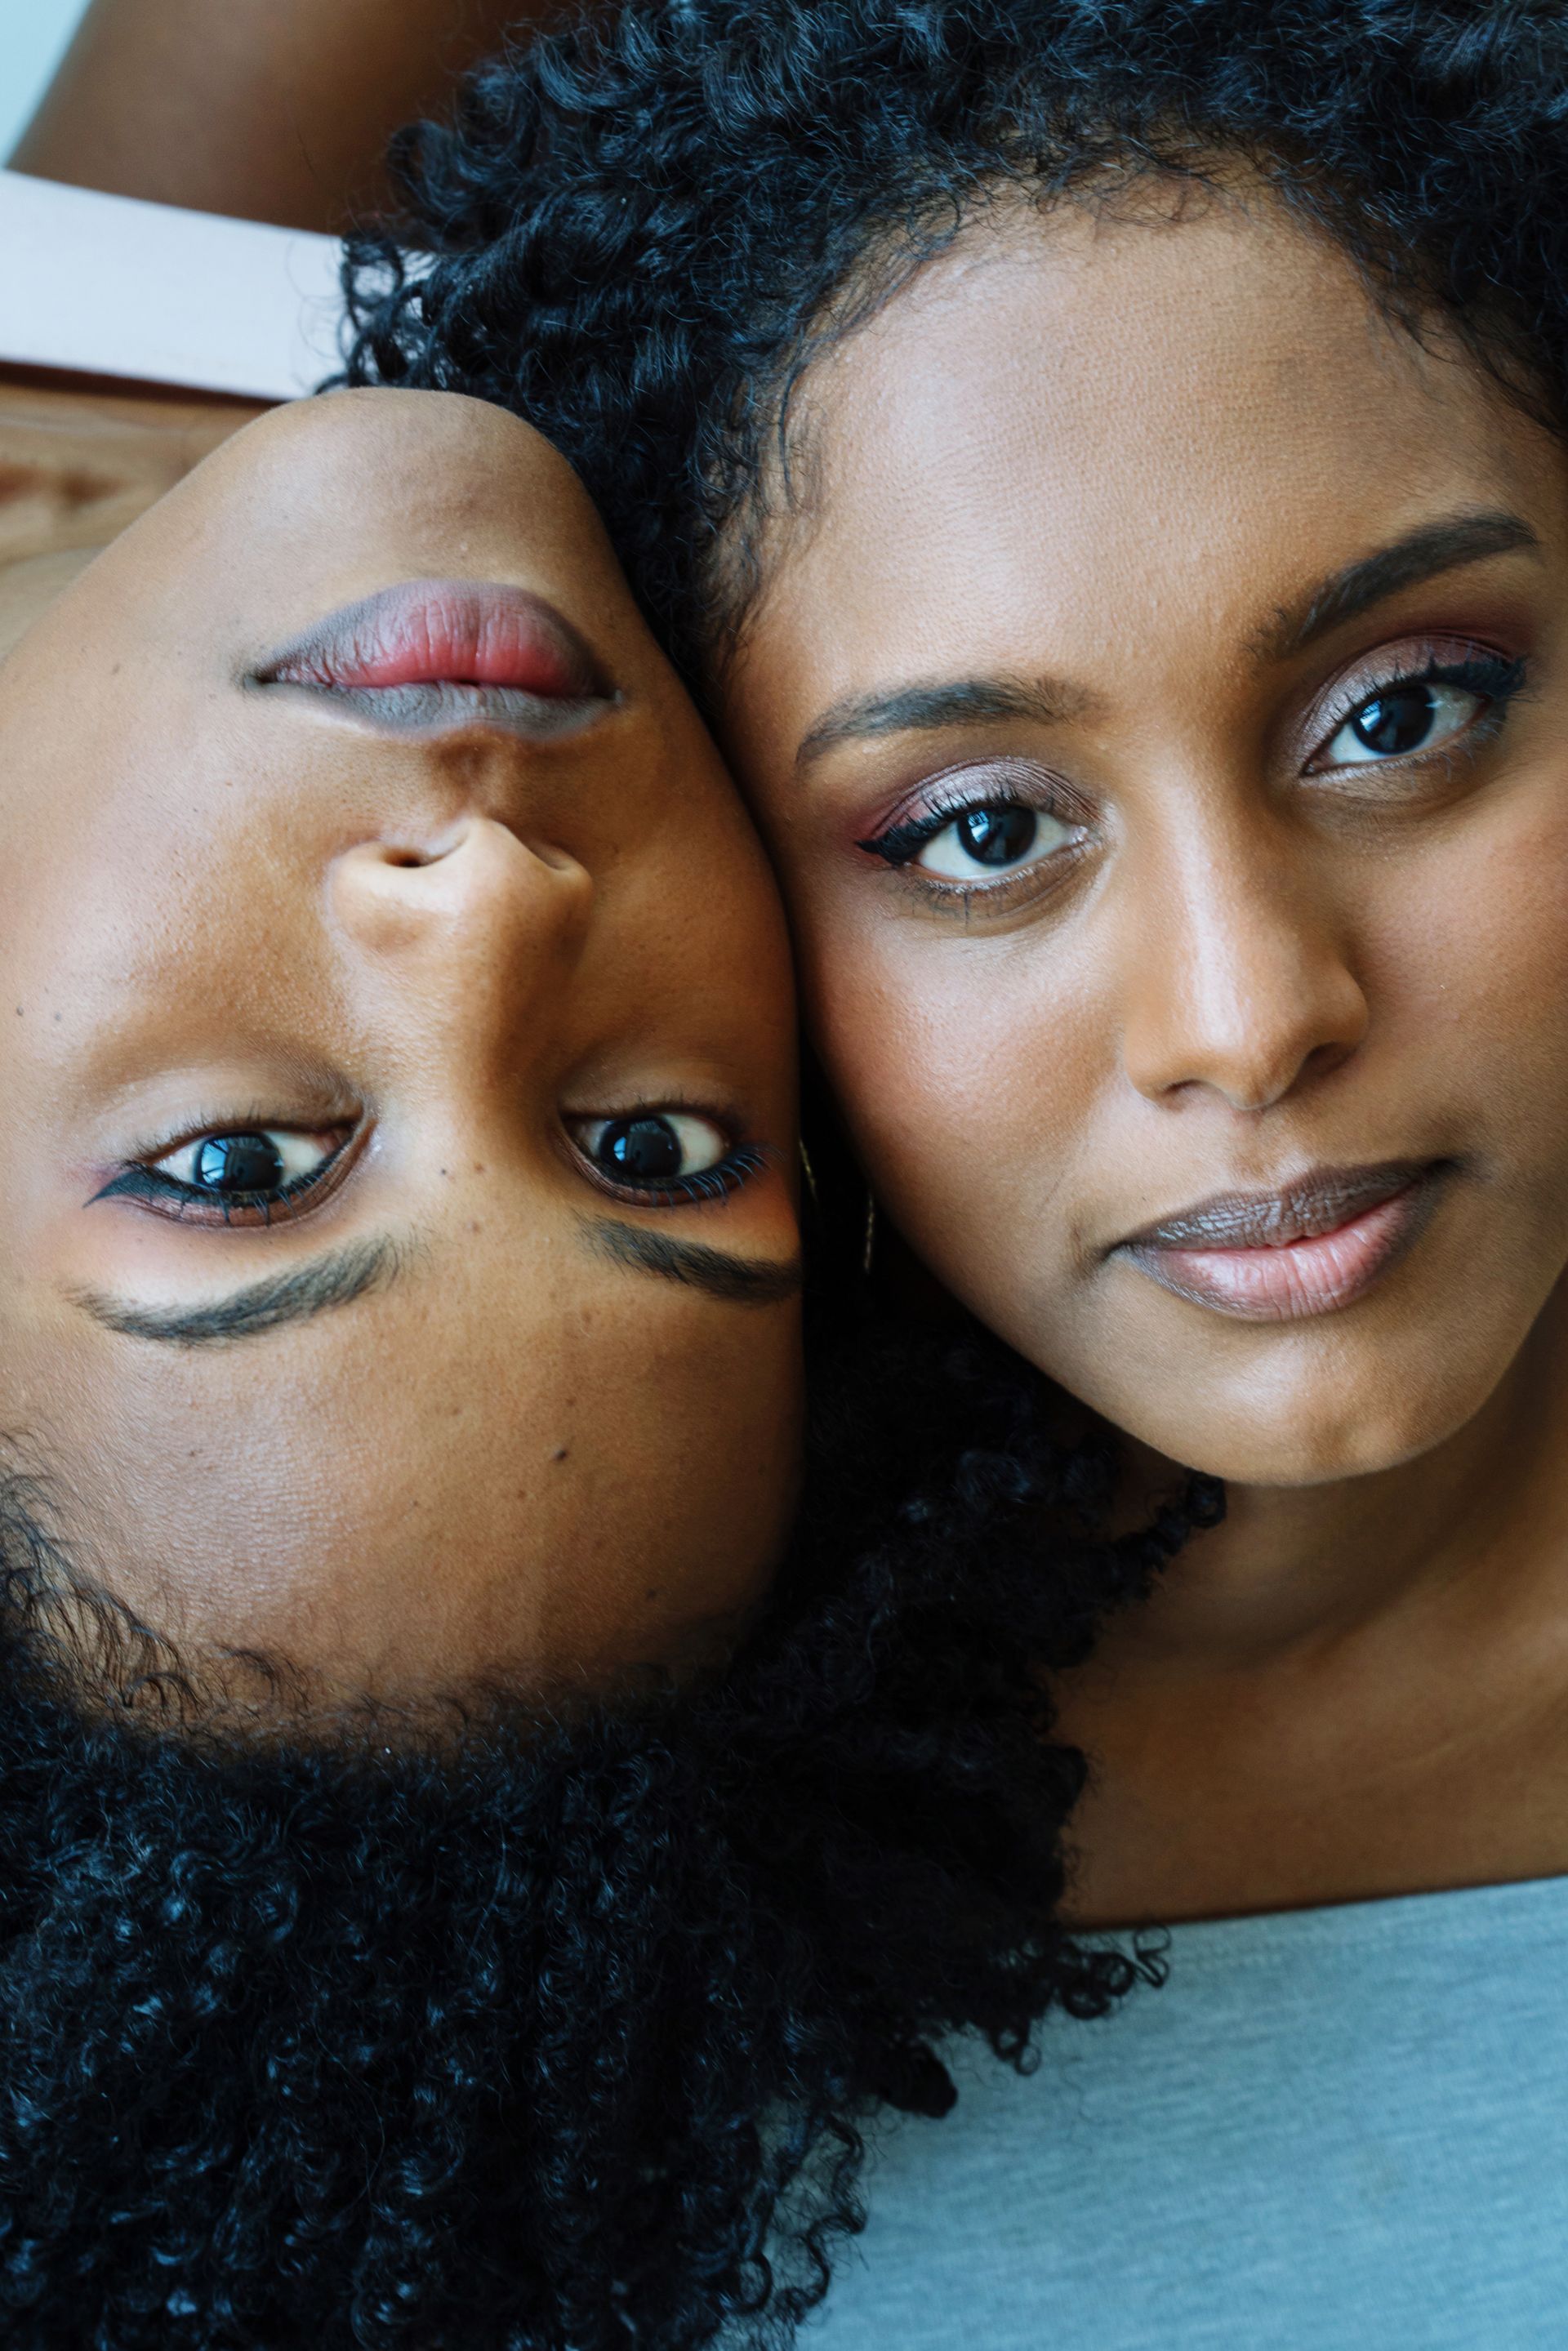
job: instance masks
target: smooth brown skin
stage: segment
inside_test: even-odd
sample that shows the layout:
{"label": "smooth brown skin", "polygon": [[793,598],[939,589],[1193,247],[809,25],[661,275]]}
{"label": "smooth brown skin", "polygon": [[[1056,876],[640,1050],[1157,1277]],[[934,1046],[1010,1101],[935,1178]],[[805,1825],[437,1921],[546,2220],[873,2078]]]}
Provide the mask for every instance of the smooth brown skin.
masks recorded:
{"label": "smooth brown skin", "polygon": [[548,0],[93,0],[49,89],[9,160],[12,169],[163,204],[335,233],[384,204],[391,193],[379,167],[390,136],[403,123],[445,110],[456,76],[500,47],[506,35],[559,13]]}
{"label": "smooth brown skin", "polygon": [[[800,1374],[795,1304],[736,1302],[606,1254],[601,1221],[787,1272],[795,1260],[791,987],[782,920],[763,856],[710,741],[633,610],[593,513],[565,464],[516,419],[451,395],[369,392],[277,411],[228,442],[92,564],[0,665],[1,1135],[0,1424],[47,1472],[82,1562],[177,1639],[277,1649],[340,1691],[430,1692],[485,1676],[549,1688],[646,1663],[678,1663],[763,1587],[792,1502]],[[575,731],[543,742],[488,723],[400,733],[303,689],[246,684],[268,653],[346,601],[420,577],[507,581],[545,595],[587,641],[619,695]],[[176,1137],[252,1125],[357,1137],[346,1180],[292,1221],[246,1227],[167,1217],[102,1186]],[[606,1193],[566,1123],[659,1103],[697,1112],[768,1155],[761,1171],[724,1200],[657,1206]],[[108,1329],[84,1301],[111,1297],[144,1314],[212,1302],[385,1235],[391,1259],[366,1293],[281,1328],[190,1345]]]}
{"label": "smooth brown skin", "polygon": [[[785,880],[810,1022],[884,1213],[953,1293],[1071,1393],[1132,1436],[1143,1491],[1190,1463],[1230,1481],[1227,1524],[1197,1541],[1064,1692],[1063,1723],[1099,1767],[1082,1824],[1079,1914],[1096,1922],[1224,1914],[1568,1870],[1568,1370],[1561,1279],[1568,1246],[1568,470],[1562,452],[1437,335],[1428,351],[1376,318],[1349,263],[1243,191],[1178,221],[1169,205],[992,214],[813,371],[795,426],[808,501],[773,531],[768,584],[725,693],[725,736]],[[1307,1167],[1444,1155],[1461,1162],[1422,1238],[1358,1304],[1295,1324],[1239,1322],[1169,1294],[1107,1249],[1142,1226],[1220,1191],[1270,1190]],[[1071,802],[1071,853],[989,899],[941,900],[857,848],[936,777],[1009,757]],[[1528,655],[1530,685],[1494,736],[1478,722],[1440,758],[1322,776],[1309,766],[1345,705],[1455,638]],[[1523,517],[1540,543],[1414,581],[1291,654],[1274,641],[1333,576],[1436,518],[1497,508]],[[848,699],[973,680],[1048,689],[1055,711],[977,709],[798,751]]]}

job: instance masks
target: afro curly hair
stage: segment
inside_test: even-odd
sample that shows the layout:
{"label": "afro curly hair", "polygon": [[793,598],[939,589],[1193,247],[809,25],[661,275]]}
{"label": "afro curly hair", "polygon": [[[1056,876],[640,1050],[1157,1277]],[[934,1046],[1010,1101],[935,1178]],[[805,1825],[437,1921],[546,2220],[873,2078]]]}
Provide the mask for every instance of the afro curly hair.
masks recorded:
{"label": "afro curly hair", "polygon": [[346,380],[447,388],[491,399],[528,417],[568,455],[601,508],[645,612],[699,691],[733,643],[757,584],[756,532],[770,439],[782,432],[791,389],[823,342],[849,330],[1001,188],[1018,186],[1042,202],[1155,172],[1199,182],[1239,162],[1352,254],[1388,312],[1416,331],[1434,316],[1550,428],[1563,421],[1568,319],[1568,16],[1555,0],[626,0],[482,68],[465,87],[451,127],[414,126],[393,144],[405,209],[396,233],[352,244],[345,267],[352,325]]}
{"label": "afro curly hair", "polygon": [[1060,1921],[1063,1823],[1083,1783],[1083,1757],[1056,1740],[1038,1669],[1081,1658],[1107,1609],[1134,1602],[1220,1497],[1197,1478],[1136,1533],[1104,1536],[1113,1464],[1105,1439],[1061,1445],[1046,1395],[990,1347],[866,1337],[821,1378],[801,1530],[770,1605],[727,1670],[708,1683],[561,1715],[477,1698],[455,1739],[407,1740],[395,1719],[366,1711],[341,1743],[296,1735],[284,1680],[262,1671],[259,1741],[225,1711],[228,1683],[70,1570],[38,1483],[0,1475],[0,2332],[14,2351],[688,2351],[716,2338],[778,2345],[825,2293],[836,2245],[859,2226],[862,2122],[877,2101],[939,2116],[954,2097],[937,2050],[966,2027],[1021,2067],[1046,2010],[1099,2015],[1158,1962],[1073,1938]]}

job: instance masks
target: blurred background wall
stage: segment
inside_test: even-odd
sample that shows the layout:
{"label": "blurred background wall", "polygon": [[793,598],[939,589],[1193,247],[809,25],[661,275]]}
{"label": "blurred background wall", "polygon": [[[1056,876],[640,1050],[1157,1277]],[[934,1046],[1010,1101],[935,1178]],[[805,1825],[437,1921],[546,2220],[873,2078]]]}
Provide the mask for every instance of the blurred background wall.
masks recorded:
{"label": "blurred background wall", "polygon": [[53,72],[86,6],[86,0],[0,0],[0,162],[4,162]]}

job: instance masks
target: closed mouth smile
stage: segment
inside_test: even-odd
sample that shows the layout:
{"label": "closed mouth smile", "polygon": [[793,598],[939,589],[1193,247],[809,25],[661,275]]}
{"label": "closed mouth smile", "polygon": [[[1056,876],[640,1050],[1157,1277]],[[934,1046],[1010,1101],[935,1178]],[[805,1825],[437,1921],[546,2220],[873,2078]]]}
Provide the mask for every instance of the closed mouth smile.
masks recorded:
{"label": "closed mouth smile", "polygon": [[1218,1194],[1134,1233],[1111,1250],[1180,1298],[1242,1321],[1291,1322],[1343,1309],[1364,1296],[1418,1238],[1435,1207],[1453,1161],[1402,1161],[1313,1169],[1276,1192]]}

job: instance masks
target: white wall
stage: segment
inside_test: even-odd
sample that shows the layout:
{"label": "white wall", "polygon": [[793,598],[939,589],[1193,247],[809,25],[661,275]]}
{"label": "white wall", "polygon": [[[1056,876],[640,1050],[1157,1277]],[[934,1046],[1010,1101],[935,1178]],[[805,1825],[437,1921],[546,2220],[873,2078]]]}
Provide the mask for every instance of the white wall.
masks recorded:
{"label": "white wall", "polygon": [[85,9],[86,0],[0,0],[0,162],[5,159],[31,114]]}

